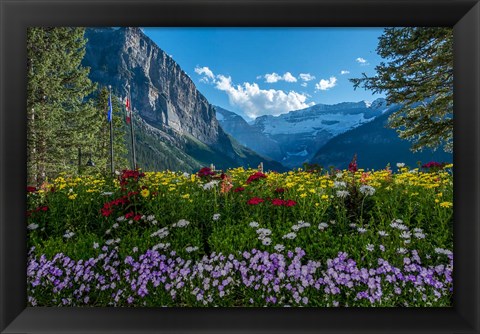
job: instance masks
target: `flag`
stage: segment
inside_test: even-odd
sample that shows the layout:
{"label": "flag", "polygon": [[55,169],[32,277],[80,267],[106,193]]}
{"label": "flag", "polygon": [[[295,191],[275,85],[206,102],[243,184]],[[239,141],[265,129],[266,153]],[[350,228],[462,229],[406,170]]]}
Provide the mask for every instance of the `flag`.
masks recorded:
{"label": "flag", "polygon": [[108,122],[111,122],[112,120],[112,115],[113,111],[112,109],[111,94],[109,96],[108,107],[108,111],[107,118]]}
{"label": "flag", "polygon": [[128,98],[127,96],[126,103],[126,123],[129,124],[130,124],[131,119],[130,110],[130,103]]}

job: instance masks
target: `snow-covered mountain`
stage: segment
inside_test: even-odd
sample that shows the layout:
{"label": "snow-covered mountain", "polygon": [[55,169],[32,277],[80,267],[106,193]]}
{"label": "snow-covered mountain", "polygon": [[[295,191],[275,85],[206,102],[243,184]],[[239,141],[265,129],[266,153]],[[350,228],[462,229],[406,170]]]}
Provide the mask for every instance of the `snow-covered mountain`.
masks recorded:
{"label": "snow-covered mountain", "polygon": [[250,125],[239,116],[222,108],[216,107],[218,120],[222,128],[241,143],[257,152],[280,162],[287,167],[297,167],[310,160],[316,152],[332,138],[371,121],[388,111],[392,107],[387,105],[386,100],[382,98],[369,103],[365,101],[357,102],[346,102],[333,105],[318,104],[308,108],[293,111],[277,116],[260,116]]}

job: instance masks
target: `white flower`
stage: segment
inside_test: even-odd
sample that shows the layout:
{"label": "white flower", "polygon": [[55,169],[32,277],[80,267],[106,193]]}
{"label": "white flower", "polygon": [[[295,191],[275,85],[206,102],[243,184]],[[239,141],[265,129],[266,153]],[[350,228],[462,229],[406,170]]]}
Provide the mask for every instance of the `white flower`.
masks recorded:
{"label": "white flower", "polygon": [[106,245],[110,245],[115,241],[113,239],[109,239],[105,242]]}
{"label": "white flower", "polygon": [[401,238],[406,239],[410,239],[411,237],[411,233],[406,231],[403,231],[400,235]]}
{"label": "white flower", "polygon": [[117,227],[118,229],[119,225],[120,224],[116,223],[112,225],[112,228],[116,229]]}
{"label": "white flower", "polygon": [[110,234],[111,232],[111,230],[109,229],[105,231],[105,234]]}
{"label": "white flower", "polygon": [[360,192],[365,195],[368,196],[370,196],[374,194],[375,192],[375,188],[371,186],[367,185],[362,185],[360,188]]}
{"label": "white flower", "polygon": [[378,231],[378,233],[381,237],[385,237],[389,235],[388,233],[382,230]]}
{"label": "white flower", "polygon": [[356,230],[361,234],[362,234],[366,232],[367,230],[364,228],[360,227]]}
{"label": "white flower", "polygon": [[297,235],[295,234],[297,233],[291,232],[287,234],[282,237],[282,239],[295,239]]}
{"label": "white flower", "polygon": [[213,220],[215,221],[219,220],[220,216],[220,215],[221,214],[217,213],[213,215]]}
{"label": "white flower", "polygon": [[27,227],[29,230],[33,230],[37,229],[39,225],[34,223],[32,223],[27,226]]}
{"label": "white flower", "polygon": [[450,251],[442,248],[435,248],[435,253],[440,254],[449,255],[454,254]]}
{"label": "white flower", "polygon": [[403,168],[405,165],[405,163],[398,163],[395,165],[399,168]]}
{"label": "white flower", "polygon": [[414,236],[418,239],[424,239],[426,235],[424,233],[416,232],[418,233],[414,233]]}
{"label": "white flower", "polygon": [[280,244],[278,244],[274,246],[274,249],[279,252],[283,251],[285,248],[286,247]]}
{"label": "white flower", "polygon": [[342,178],[343,177],[343,173],[341,172],[340,172],[336,174],[336,178]]}
{"label": "white flower", "polygon": [[75,233],[68,230],[67,230],[65,234],[63,236],[68,239],[75,235]]}
{"label": "white flower", "polygon": [[323,222],[319,223],[318,228],[318,229],[322,231],[330,225],[326,224],[328,223]]}
{"label": "white flower", "polygon": [[351,228],[355,228],[358,226],[354,223],[350,223],[349,225]]}
{"label": "white flower", "polygon": [[336,192],[336,196],[340,198],[347,198],[345,197],[349,196],[349,192],[345,190],[340,190]]}
{"label": "white flower", "polygon": [[298,232],[300,230],[300,226],[296,225],[293,225],[292,228],[293,231]]}
{"label": "white flower", "polygon": [[99,247],[99,243],[95,242],[93,244],[93,248],[96,249]]}
{"label": "white flower", "polygon": [[114,239],[116,240],[113,242],[118,243],[122,240],[120,238],[116,238],[118,239]]}
{"label": "white flower", "polygon": [[415,228],[412,230],[416,233],[423,233],[423,229],[419,228]]}
{"label": "white flower", "polygon": [[346,186],[346,182],[342,181],[334,181],[334,188],[345,188]]}
{"label": "white flower", "polygon": [[371,251],[370,252],[374,250],[374,248],[375,248],[373,244],[367,244],[366,247],[367,251]]}
{"label": "white flower", "polygon": [[182,175],[184,176],[182,177],[189,178],[190,176],[190,174],[186,172],[185,171]]}
{"label": "white flower", "polygon": [[202,186],[204,190],[209,190],[213,188],[218,185],[219,181],[215,180],[211,181],[207,183]]}
{"label": "white flower", "polygon": [[167,236],[168,236],[169,232],[167,227],[163,227],[165,228],[159,229],[159,230],[155,232],[150,235],[152,237],[158,236],[159,238],[163,238]]}
{"label": "white flower", "polygon": [[398,248],[397,251],[398,254],[406,254],[407,252],[408,251],[404,248]]}
{"label": "white flower", "polygon": [[120,222],[125,221],[125,217],[123,216],[121,216],[117,218],[116,221]]}
{"label": "white flower", "polygon": [[254,221],[253,221],[249,223],[249,226],[255,228],[259,226],[259,223]]}
{"label": "white flower", "polygon": [[195,246],[193,247],[190,246],[185,249],[187,253],[190,253],[198,250],[198,247]]}
{"label": "white flower", "polygon": [[153,221],[155,218],[155,216],[153,215],[148,215],[147,218],[148,221]]}
{"label": "white flower", "polygon": [[262,244],[267,246],[271,244],[271,239],[269,238],[265,238],[262,240]]}
{"label": "white flower", "polygon": [[135,253],[138,252],[138,247],[135,247],[131,250]]}
{"label": "white flower", "polygon": [[157,223],[157,220],[153,220],[151,223],[154,225],[158,224]]}
{"label": "white flower", "polygon": [[104,196],[109,196],[113,194],[113,192],[104,192],[100,194]]}
{"label": "white flower", "polygon": [[256,232],[259,236],[258,237],[259,240],[263,240],[272,233],[271,230],[264,228],[259,228],[261,229],[257,229]]}
{"label": "white flower", "polygon": [[190,223],[190,222],[184,219],[180,219],[177,223],[172,224],[172,227],[178,227],[180,228],[188,226]]}

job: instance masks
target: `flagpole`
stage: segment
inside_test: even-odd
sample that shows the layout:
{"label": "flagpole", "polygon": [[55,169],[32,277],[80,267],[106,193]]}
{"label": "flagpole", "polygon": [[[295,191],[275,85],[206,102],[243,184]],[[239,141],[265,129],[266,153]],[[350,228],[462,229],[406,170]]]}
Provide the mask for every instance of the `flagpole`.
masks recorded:
{"label": "flagpole", "polygon": [[130,89],[130,85],[128,83],[128,94],[130,113],[130,121],[131,137],[132,153],[133,169],[136,170],[137,168],[136,160],[135,143],[134,135],[133,120],[133,111],[131,95]]}
{"label": "flagpole", "polygon": [[109,85],[109,111],[110,115],[109,119],[110,125],[110,157],[111,171],[112,175],[115,173],[113,156],[114,152],[113,151],[113,108],[111,100],[111,85]]}

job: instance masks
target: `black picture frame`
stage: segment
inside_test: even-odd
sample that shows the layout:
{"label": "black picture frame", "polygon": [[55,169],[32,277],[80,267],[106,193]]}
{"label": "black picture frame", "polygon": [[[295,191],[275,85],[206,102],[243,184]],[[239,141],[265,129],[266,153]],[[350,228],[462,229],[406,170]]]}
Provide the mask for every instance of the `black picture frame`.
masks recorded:
{"label": "black picture frame", "polygon": [[[0,189],[0,333],[94,333],[121,332],[144,333],[148,332],[207,333],[416,333],[480,333],[480,197],[480,5],[478,0],[383,0],[328,0],[324,1],[264,0],[173,0],[156,1],[152,0],[46,1],[0,0],[1,93],[0,98]],[[452,26],[454,30],[454,240],[455,265],[454,270],[454,306],[449,308],[356,308],[318,308],[260,309],[250,308],[208,309],[186,308],[160,309],[118,308],[56,308],[26,307],[26,260],[27,256],[25,218],[26,202],[26,28],[29,26],[286,26]]]}

